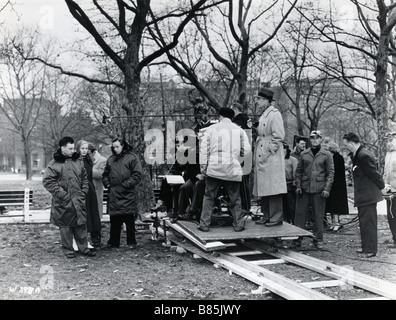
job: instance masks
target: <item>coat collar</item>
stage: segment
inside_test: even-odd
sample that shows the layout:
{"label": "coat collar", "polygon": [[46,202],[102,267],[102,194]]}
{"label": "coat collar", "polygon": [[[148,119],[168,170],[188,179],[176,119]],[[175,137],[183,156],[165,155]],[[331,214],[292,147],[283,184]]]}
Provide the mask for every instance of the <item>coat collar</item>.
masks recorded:
{"label": "coat collar", "polygon": [[[53,159],[56,161],[64,163],[68,158],[65,157],[62,153],[60,148],[59,147],[55,153],[54,152]],[[76,160],[80,158],[80,154],[76,152],[74,152],[71,158],[72,160]]]}
{"label": "coat collar", "polygon": [[[311,148],[309,148],[301,152],[302,155],[303,153],[312,155],[312,157],[315,157],[313,153]],[[324,146],[321,146],[320,149],[316,155],[321,154],[326,154],[326,150],[322,147]]]}
{"label": "coat collar", "polygon": [[271,105],[265,110],[264,111],[262,115],[264,117],[268,116],[268,114],[272,112],[275,112],[280,111],[273,106]]}
{"label": "coat collar", "polygon": [[356,151],[356,152],[354,155],[352,151],[350,154],[350,155],[352,159],[353,163],[354,161],[360,152],[362,151],[363,147],[364,146],[360,146]]}

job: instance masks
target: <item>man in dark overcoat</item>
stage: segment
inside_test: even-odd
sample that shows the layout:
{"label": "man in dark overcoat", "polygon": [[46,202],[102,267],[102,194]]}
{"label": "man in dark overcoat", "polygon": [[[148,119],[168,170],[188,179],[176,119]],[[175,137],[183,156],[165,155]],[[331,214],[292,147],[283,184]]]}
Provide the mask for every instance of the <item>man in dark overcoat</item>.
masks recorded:
{"label": "man in dark overcoat", "polygon": [[135,229],[135,218],[138,212],[137,185],[141,182],[142,176],[142,168],[141,163],[137,155],[131,151],[129,144],[123,138],[114,138],[112,142],[112,156],[109,157],[103,175],[103,186],[108,189],[108,198],[107,211],[110,216],[110,237],[107,246],[109,248],[116,248],[120,246],[122,224],[125,223],[126,229],[127,247],[133,250],[136,246]]}
{"label": "man in dark overcoat", "polygon": [[377,203],[383,200],[383,198],[381,190],[385,188],[385,184],[383,179],[377,168],[377,164],[373,154],[366,149],[361,145],[359,136],[354,133],[348,133],[343,136],[344,145],[349,149],[352,162],[352,170],[354,185],[354,205],[358,208],[359,225],[360,229],[362,250],[357,251],[358,253],[365,254],[367,258],[376,256],[378,244],[377,225]]}
{"label": "man in dark overcoat", "polygon": [[50,222],[59,227],[61,240],[62,249],[65,255],[69,258],[75,258],[75,253],[73,247],[73,235],[80,252],[85,255],[92,256],[96,254],[88,249],[87,234],[87,216],[85,200],[88,189],[88,183],[87,174],[83,164],[79,159],[80,154],[74,151],[74,140],[70,137],[64,137],[59,142],[59,148],[54,155],[53,158],[46,167],[43,179],[43,186],[52,196],[52,202],[50,214]]}

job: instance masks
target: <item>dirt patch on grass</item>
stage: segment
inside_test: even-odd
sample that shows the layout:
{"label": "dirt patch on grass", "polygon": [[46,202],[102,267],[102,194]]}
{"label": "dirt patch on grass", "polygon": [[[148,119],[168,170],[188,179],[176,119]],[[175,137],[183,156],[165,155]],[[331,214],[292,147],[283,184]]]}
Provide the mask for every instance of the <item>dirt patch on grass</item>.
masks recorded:
{"label": "dirt patch on grass", "polygon": [[[138,248],[130,251],[125,247],[97,252],[97,256],[92,258],[78,255],[75,259],[67,259],[62,253],[59,242],[59,232],[56,227],[46,224],[7,225],[3,224],[0,228],[1,237],[0,242],[0,299],[27,299],[85,300],[102,299],[106,300],[119,299],[199,300],[203,299],[226,300],[272,300],[281,298],[271,293],[254,294],[257,285],[222,268],[215,268],[212,263],[202,259],[195,259],[191,253],[181,253],[164,246],[162,241],[152,240],[152,235],[147,233],[137,233]],[[360,247],[360,241],[355,226],[337,234],[325,233],[326,244],[323,250],[313,248],[309,239],[305,239],[301,251],[305,254],[359,271],[369,275],[396,283],[396,251],[386,247],[385,243],[390,237],[385,220],[380,217],[379,243],[379,253],[377,257],[369,259],[361,258],[354,251]],[[301,271],[287,265],[272,265],[270,269],[300,282],[317,280],[318,278],[309,273],[305,276]],[[324,292],[338,299],[352,299],[351,292],[325,288]],[[103,223],[103,240],[108,241],[109,223]],[[122,233],[122,244],[125,244],[125,233]]]}

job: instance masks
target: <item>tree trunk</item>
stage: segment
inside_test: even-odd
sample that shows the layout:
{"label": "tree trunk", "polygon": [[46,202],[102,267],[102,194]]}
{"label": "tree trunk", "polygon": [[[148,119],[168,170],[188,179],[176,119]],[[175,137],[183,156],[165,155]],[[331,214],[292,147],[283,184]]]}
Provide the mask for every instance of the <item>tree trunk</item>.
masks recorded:
{"label": "tree trunk", "polygon": [[248,53],[249,44],[248,42],[248,38],[244,40],[242,50],[241,58],[240,62],[239,77],[237,78],[238,86],[238,98],[239,102],[243,107],[243,112],[246,113],[248,112],[247,94],[248,64],[249,60]]}
{"label": "tree trunk", "polygon": [[124,109],[128,117],[128,123],[125,138],[131,146],[134,153],[137,154],[141,162],[143,173],[142,180],[138,188],[138,200],[139,198],[138,207],[139,213],[148,212],[150,208],[153,197],[153,185],[150,179],[149,168],[144,159],[144,151],[145,147],[144,140],[144,129],[141,115],[144,113],[140,101],[140,73],[135,71],[137,68],[128,68],[127,66],[125,76],[125,81],[127,104],[123,106]]}
{"label": "tree trunk", "polygon": [[[299,81],[295,74],[295,88],[296,92],[295,107],[296,114],[297,126],[298,134],[301,136],[303,136],[303,126],[301,116],[301,109],[300,105],[301,93],[301,87]],[[296,69],[296,65],[294,65],[295,71]]]}
{"label": "tree trunk", "polygon": [[24,151],[24,155],[26,166],[26,180],[32,180],[32,170],[31,157],[31,153],[29,139],[27,138],[23,138],[22,141],[23,141]]}
{"label": "tree trunk", "polygon": [[388,54],[390,38],[390,34],[383,34],[382,32],[379,41],[378,51],[377,56],[377,63],[375,75],[376,76],[375,99],[376,97],[376,115],[378,135],[378,163],[379,169],[382,174],[383,171],[386,151],[387,149],[385,136],[389,130],[388,120],[389,118],[387,105],[388,103],[387,94],[387,81],[388,59]]}

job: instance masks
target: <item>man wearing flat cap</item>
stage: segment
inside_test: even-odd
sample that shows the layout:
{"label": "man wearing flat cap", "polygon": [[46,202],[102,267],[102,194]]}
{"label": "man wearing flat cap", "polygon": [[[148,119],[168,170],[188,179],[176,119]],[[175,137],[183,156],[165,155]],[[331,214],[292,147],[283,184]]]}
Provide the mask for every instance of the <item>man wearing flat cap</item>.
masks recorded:
{"label": "man wearing flat cap", "polygon": [[221,186],[223,186],[229,198],[229,210],[233,217],[233,227],[236,232],[244,231],[244,221],[241,209],[240,187],[243,174],[241,163],[242,159],[251,152],[251,149],[248,138],[244,130],[231,121],[235,112],[229,108],[221,108],[219,111],[219,123],[209,126],[200,142],[200,160],[201,172],[205,177],[205,193],[203,201],[201,217],[198,229],[205,232],[209,231],[214,204],[215,199]]}
{"label": "man wearing flat cap", "polygon": [[283,224],[283,194],[287,194],[287,189],[285,171],[285,154],[282,142],[285,137],[285,130],[282,116],[278,109],[271,104],[273,100],[273,91],[266,88],[262,88],[255,97],[258,113],[261,113],[257,128],[257,135],[254,156],[254,177],[253,194],[257,197],[261,197],[261,210],[263,217],[255,223],[271,227]]}
{"label": "man wearing flat cap", "polygon": [[[311,147],[303,151],[299,157],[295,175],[296,189],[296,202],[295,223],[296,227],[305,228],[307,217],[311,206],[314,225],[313,234],[313,242],[315,246],[320,249],[323,245],[323,221],[325,213],[326,200],[329,196],[334,178],[334,166],[332,154],[321,146],[322,138],[322,133],[318,130],[313,130],[310,135],[310,141]],[[301,245],[301,239],[295,242],[297,246]]]}

